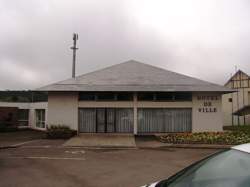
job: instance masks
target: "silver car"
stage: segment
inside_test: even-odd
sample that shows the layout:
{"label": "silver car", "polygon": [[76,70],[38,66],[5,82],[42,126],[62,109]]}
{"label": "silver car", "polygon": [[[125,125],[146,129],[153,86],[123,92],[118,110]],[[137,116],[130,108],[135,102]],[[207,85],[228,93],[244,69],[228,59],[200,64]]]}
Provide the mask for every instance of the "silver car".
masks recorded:
{"label": "silver car", "polygon": [[250,143],[248,144],[244,144],[233,147],[232,148],[212,155],[202,160],[195,163],[184,169],[167,179],[162,181],[143,186],[146,187],[250,187]]}

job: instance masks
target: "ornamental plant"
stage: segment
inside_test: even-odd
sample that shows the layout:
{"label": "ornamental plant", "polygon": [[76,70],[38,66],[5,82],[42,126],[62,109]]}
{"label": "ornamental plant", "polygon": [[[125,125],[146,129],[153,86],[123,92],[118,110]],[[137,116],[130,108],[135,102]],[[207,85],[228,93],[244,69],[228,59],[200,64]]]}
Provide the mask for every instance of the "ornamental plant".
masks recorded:
{"label": "ornamental plant", "polygon": [[51,126],[47,127],[47,131],[46,132],[47,138],[52,139],[67,139],[72,137],[78,133],[76,131],[69,128],[68,126],[64,125],[49,125]]}
{"label": "ornamental plant", "polygon": [[159,137],[160,141],[167,143],[182,144],[221,144],[234,145],[246,143],[250,143],[250,131],[236,130],[235,131],[215,132],[209,132],[189,133],[170,133],[163,136]]}

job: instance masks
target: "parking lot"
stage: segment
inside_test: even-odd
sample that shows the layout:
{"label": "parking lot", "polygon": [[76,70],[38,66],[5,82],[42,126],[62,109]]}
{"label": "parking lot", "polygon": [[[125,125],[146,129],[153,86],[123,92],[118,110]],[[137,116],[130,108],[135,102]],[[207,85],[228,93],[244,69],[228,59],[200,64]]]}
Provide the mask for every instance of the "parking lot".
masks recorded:
{"label": "parking lot", "polygon": [[159,150],[159,149],[92,149],[66,148],[54,146],[49,147],[30,146],[6,149],[0,149],[0,186],[33,186],[54,186],[64,187],[68,186],[101,187],[127,187],[140,186],[147,183],[157,181],[166,178],[186,166],[204,157],[217,151],[213,149],[176,149],[172,148]]}

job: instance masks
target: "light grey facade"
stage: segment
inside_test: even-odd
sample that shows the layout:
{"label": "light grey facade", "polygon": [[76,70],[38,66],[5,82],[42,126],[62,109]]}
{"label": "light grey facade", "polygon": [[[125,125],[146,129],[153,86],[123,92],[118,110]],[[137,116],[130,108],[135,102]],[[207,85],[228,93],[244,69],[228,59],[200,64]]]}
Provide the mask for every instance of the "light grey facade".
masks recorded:
{"label": "light grey facade", "polygon": [[47,125],[61,124],[67,125],[81,133],[83,132],[90,133],[132,133],[137,134],[154,133],[179,132],[222,131],[222,121],[221,94],[233,92],[228,88],[201,80],[176,73],[135,61],[129,61],[73,78],[37,89],[41,91],[48,91],[48,115]]}

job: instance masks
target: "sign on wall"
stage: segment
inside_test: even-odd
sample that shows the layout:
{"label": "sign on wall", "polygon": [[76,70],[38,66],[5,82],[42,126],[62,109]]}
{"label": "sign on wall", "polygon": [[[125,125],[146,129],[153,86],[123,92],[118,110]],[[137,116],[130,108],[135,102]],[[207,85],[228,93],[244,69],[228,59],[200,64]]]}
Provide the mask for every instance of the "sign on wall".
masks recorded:
{"label": "sign on wall", "polygon": [[213,113],[217,112],[217,108],[218,107],[214,106],[214,102],[220,99],[219,98],[218,96],[197,96],[197,100],[202,102],[202,106],[198,108],[198,111],[202,113]]}

